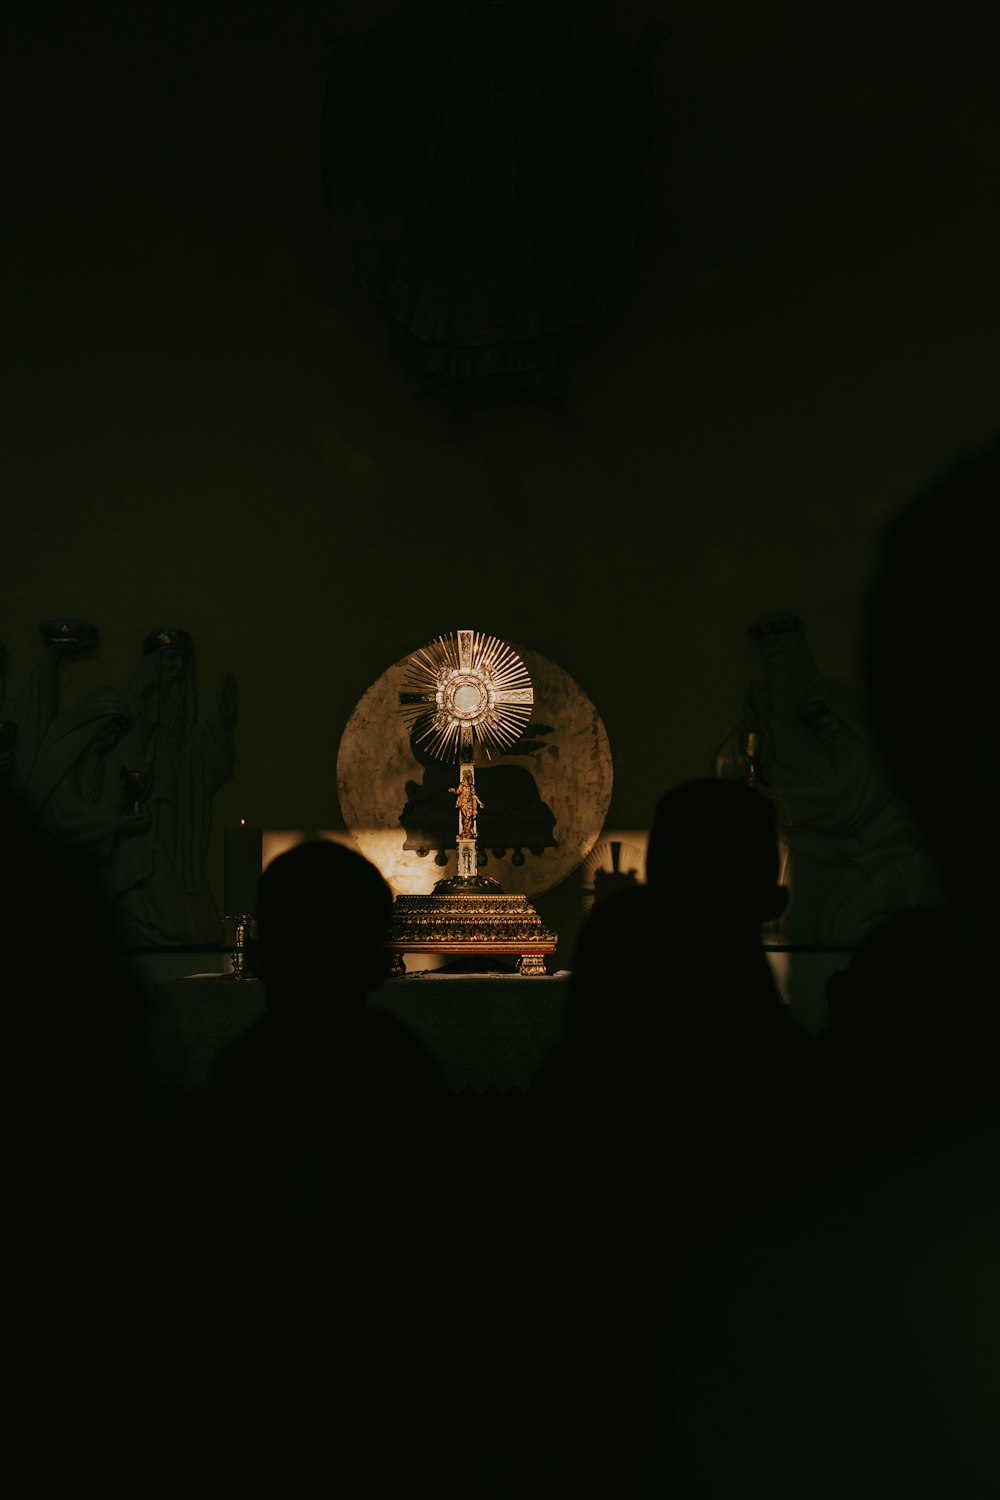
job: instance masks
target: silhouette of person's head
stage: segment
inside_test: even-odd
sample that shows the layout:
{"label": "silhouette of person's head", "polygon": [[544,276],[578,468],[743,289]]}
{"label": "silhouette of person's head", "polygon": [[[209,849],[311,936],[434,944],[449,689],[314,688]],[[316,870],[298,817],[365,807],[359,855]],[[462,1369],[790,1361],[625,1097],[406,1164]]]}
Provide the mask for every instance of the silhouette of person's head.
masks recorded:
{"label": "silhouette of person's head", "polygon": [[1000,780],[996,775],[992,690],[997,662],[989,644],[996,639],[996,559],[983,531],[1000,504],[1000,439],[948,471],[909,502],[885,530],[867,605],[864,664],[873,730],[901,794],[919,824],[949,896],[971,919],[989,925],[996,909],[1000,839]]}
{"label": "silhouette of person's head", "polygon": [[[763,952],[761,927],[782,912],[788,893],[779,882],[779,856],[774,807],[748,784],[714,778],[687,781],[663,793],[655,807],[647,850],[646,884],[617,892],[595,906],[584,925],[574,955],[572,987],[565,1019],[565,1038],[578,1057],[590,1059],[598,1077],[609,1075],[613,1031],[626,1045],[628,1079],[642,1067],[658,1068],[659,1047],[676,1054],[683,1036],[692,1046],[715,1040],[721,1024],[755,1027],[762,1008],[767,1015],[780,1009]],[[653,972],[668,976],[669,1003],[650,1006],[648,983]]]}
{"label": "silhouette of person's head", "polygon": [[1000,441],[938,478],[908,502],[885,529],[866,605],[864,664],[872,727],[885,762],[936,866],[947,904],[896,913],[869,938],[847,970],[831,975],[827,992],[831,1036],[856,1073],[867,1078],[869,1116],[878,1119],[879,1140],[936,1127],[996,1100],[995,914],[1000,893],[996,848],[1000,847],[1000,784],[995,773],[993,716],[989,693],[997,668],[990,648],[995,638],[995,563],[981,530],[1000,500]]}
{"label": "silhouette of person's head", "polygon": [[[118,945],[112,914],[84,854],[44,832],[23,801],[0,789],[0,890],[4,975],[11,997],[21,997],[6,1019],[12,1053],[32,1061],[29,1069],[7,1091],[31,1093],[31,1109],[45,1122],[33,1136],[33,1148],[42,1153],[47,1138],[76,1163],[92,1144],[97,1131],[119,1133],[113,1151],[120,1159],[133,1148],[128,1136],[153,1100],[153,1087],[146,1070],[144,1047],[147,996]],[[82,1006],[72,977],[81,975],[93,988],[92,998]],[[103,1135],[106,1157],[92,1162],[94,1176],[108,1169],[108,1134]]]}
{"label": "silhouette of person's head", "polygon": [[721,778],[691,779],[665,792],[656,804],[650,830],[646,861],[647,885],[668,908],[698,913],[707,922],[724,924],[728,931],[734,924],[759,933],[762,924],[779,916],[787,903],[788,890],[779,883],[779,855],[775,811],[769,800],[745,783]]}
{"label": "silhouette of person's head", "polygon": [[271,860],[260,878],[257,898],[256,931],[247,944],[251,968],[267,988],[269,1001],[286,1005],[309,1000],[330,976],[339,991],[363,996],[376,988],[388,974],[389,956],[384,944],[391,916],[392,892],[377,868],[359,853],[329,840],[321,839],[303,842]]}

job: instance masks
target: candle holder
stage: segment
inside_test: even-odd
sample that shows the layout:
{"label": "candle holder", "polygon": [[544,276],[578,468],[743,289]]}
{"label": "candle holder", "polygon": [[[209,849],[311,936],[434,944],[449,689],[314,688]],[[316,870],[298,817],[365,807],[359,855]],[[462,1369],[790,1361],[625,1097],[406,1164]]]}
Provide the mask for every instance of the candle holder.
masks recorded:
{"label": "candle holder", "polygon": [[142,815],[144,801],[152,785],[152,771],[150,767],[124,768],[121,774],[125,784],[129,816],[137,818]]}
{"label": "candle holder", "polygon": [[46,646],[55,649],[61,654],[71,654],[83,652],[97,646],[100,636],[99,628],[92,623],[75,618],[65,617],[58,617],[39,624],[39,631]]}
{"label": "candle holder", "polygon": [[246,943],[247,937],[252,935],[252,931],[254,919],[252,914],[246,913],[237,916],[233,919],[236,923],[235,936],[235,945],[231,953],[231,978],[240,981],[244,981],[254,977],[248,975],[246,971]]}

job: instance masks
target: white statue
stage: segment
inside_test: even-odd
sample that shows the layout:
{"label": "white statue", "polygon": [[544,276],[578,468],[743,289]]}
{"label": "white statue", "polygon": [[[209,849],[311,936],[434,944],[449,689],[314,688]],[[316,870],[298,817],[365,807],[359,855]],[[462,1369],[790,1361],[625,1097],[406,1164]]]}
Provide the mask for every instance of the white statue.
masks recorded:
{"label": "white statue", "polygon": [[143,656],[125,689],[132,726],[108,757],[108,773],[114,785],[132,787],[133,807],[149,813],[148,826],[131,838],[118,840],[113,857],[112,890],[125,941],[138,946],[185,946],[224,943],[225,929],[203,873],[211,829],[211,802],[217,790],[231,775],[235,762],[236,680],[228,673],[220,685],[216,713],[201,721],[197,718],[194,643],[186,631],[170,628],[152,632],[144,641]]}
{"label": "white statue", "polygon": [[38,626],[44,645],[43,655],[31,670],[22,690],[15,696],[7,697],[7,654],[0,642],[0,776],[8,789],[16,796],[21,796],[31,774],[38,751],[58,710],[58,674],[62,658],[89,650],[98,642],[98,629],[88,622],[68,617],[59,617]]}
{"label": "white statue", "polygon": [[875,747],[864,701],[841,683],[823,677],[811,655],[800,618],[776,613],[749,627],[763,662],[763,679],[748,690],[742,718],[725,739],[716,757],[716,774],[749,778],[775,806],[783,858],[781,880],[790,890],[789,904],[773,935],[780,943],[851,948],[893,912],[944,900],[939,881],[913,821]]}
{"label": "white statue", "polygon": [[21,795],[41,830],[55,842],[71,847],[87,859],[104,891],[110,893],[113,858],[119,839],[134,837],[149,830],[150,814],[132,815],[121,787],[108,772],[108,758],[131,726],[128,704],[125,694],[113,688],[101,688],[87,695],[77,706],[62,710],[49,722]]}

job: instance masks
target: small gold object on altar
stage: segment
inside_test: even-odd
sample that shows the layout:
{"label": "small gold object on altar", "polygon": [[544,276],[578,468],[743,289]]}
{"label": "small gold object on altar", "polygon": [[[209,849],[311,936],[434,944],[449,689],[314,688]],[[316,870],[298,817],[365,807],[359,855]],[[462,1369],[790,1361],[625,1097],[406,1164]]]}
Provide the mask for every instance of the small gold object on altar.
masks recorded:
{"label": "small gold object on altar", "polygon": [[247,972],[246,957],[247,939],[254,934],[254,917],[247,912],[236,917],[235,943],[230,955],[231,971],[230,977],[239,981],[249,980],[254,977]]}
{"label": "small gold object on altar", "polygon": [[534,697],[530,678],[517,652],[497,638],[462,629],[452,635],[438,637],[411,657],[404,690],[399,695],[399,708],[410,721],[414,740],[438,759],[459,762],[458,784],[447,789],[456,797],[458,875],[438,881],[429,896],[397,895],[394,900],[388,945],[393,955],[393,973],[405,973],[404,953],[415,952],[471,956],[516,955],[518,973],[525,976],[545,975],[545,955],[556,951],[557,937],[546,929],[526,896],[506,894],[497,880],[480,875],[477,845],[477,814],[484,806],[475,789],[475,750],[480,747],[488,758],[493,750],[508,748],[518,740],[528,721]]}

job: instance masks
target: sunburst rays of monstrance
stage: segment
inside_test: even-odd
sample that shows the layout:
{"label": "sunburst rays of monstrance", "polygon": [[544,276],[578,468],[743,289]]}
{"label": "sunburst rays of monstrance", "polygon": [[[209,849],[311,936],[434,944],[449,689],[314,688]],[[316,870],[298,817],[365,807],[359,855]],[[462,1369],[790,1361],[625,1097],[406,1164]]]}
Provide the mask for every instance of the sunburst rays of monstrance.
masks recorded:
{"label": "sunburst rays of monstrance", "polygon": [[526,896],[505,894],[499,881],[478,874],[477,813],[483,806],[475,789],[475,753],[478,748],[488,757],[515,744],[528,722],[534,697],[530,676],[517,652],[497,638],[467,629],[436,638],[409,657],[398,709],[409,725],[412,742],[437,759],[458,765],[457,786],[448,789],[456,796],[458,875],[437,882],[430,896],[397,895],[394,900],[389,944],[395,973],[405,973],[405,951],[457,955],[516,954],[521,975],[545,975],[544,956],[556,950],[557,937],[546,929]]}

